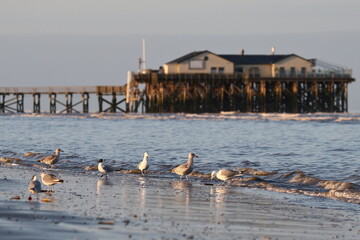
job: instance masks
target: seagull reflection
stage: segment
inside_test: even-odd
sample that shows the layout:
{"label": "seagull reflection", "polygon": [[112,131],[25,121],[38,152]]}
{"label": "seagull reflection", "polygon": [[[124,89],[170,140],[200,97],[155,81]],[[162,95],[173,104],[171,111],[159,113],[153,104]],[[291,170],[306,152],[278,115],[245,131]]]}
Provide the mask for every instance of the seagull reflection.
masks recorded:
{"label": "seagull reflection", "polygon": [[102,191],[102,187],[105,185],[113,185],[111,181],[107,179],[98,179],[97,182],[97,194],[100,195]]}
{"label": "seagull reflection", "polygon": [[185,181],[179,181],[177,182],[172,182],[172,187],[175,189],[185,190],[189,190],[192,186],[191,182]]}
{"label": "seagull reflection", "polygon": [[225,210],[227,206],[226,197],[229,193],[229,188],[227,187],[215,187],[215,186],[210,188],[210,207],[211,209],[215,209],[215,215],[213,221],[214,219],[215,223],[222,223],[224,219],[224,208]]}
{"label": "seagull reflection", "polygon": [[226,198],[226,196],[229,192],[229,188],[227,187],[211,187],[210,190],[210,195],[213,196],[210,200],[210,201],[217,202],[217,203],[224,202]]}
{"label": "seagull reflection", "polygon": [[138,198],[140,206],[143,208],[145,207],[146,201],[147,188],[145,178],[143,177],[141,177],[136,180],[139,182],[140,186],[138,193],[139,193],[139,197]]}
{"label": "seagull reflection", "polygon": [[136,179],[140,185],[142,187],[146,187],[146,181],[145,177],[141,176]]}
{"label": "seagull reflection", "polygon": [[172,187],[176,190],[177,194],[174,195],[175,201],[181,204],[182,206],[182,203],[185,203],[185,216],[187,217],[189,213],[189,209],[191,190],[192,186],[191,182],[187,181],[178,181],[176,182],[172,182]]}

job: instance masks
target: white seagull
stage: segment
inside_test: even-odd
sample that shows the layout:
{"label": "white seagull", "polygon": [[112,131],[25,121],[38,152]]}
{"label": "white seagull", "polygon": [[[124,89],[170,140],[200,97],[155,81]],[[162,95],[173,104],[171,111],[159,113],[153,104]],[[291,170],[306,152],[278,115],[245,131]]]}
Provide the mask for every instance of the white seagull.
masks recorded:
{"label": "white seagull", "polygon": [[48,186],[48,191],[46,192],[49,192],[49,185],[51,189],[51,185],[53,188],[52,192],[54,192],[54,187],[52,186],[58,183],[63,183],[64,181],[53,174],[47,173],[41,173],[41,178],[44,185]]}
{"label": "white seagull", "polygon": [[194,153],[190,152],[188,156],[188,158],[187,162],[172,169],[171,168],[171,172],[175,173],[179,175],[180,175],[180,180],[181,180],[183,175],[185,175],[187,180],[189,180],[188,179],[187,175],[191,173],[193,170],[193,158],[195,157],[199,157]]}
{"label": "white seagull", "polygon": [[65,152],[59,148],[56,149],[54,154],[41,159],[41,160],[38,161],[46,164],[53,165],[57,163],[59,161],[60,157],[60,152]]}
{"label": "white seagull", "polygon": [[37,176],[35,175],[33,175],[31,181],[30,181],[28,186],[28,190],[30,193],[29,200],[31,200],[31,194],[36,194],[38,199],[38,193],[42,192],[41,191],[41,183],[37,180]]}
{"label": "white seagull", "polygon": [[98,170],[102,173],[103,173],[100,177],[100,178],[104,176],[105,174],[106,178],[107,180],[107,174],[115,170],[111,167],[112,166],[106,165],[105,164],[103,159],[99,159],[101,160],[98,160]]}
{"label": "white seagull", "polygon": [[142,175],[144,175],[145,171],[149,168],[148,159],[149,156],[147,152],[145,152],[144,155],[143,160],[137,165],[139,166],[137,166],[139,170],[140,170]]}
{"label": "white seagull", "polygon": [[224,181],[223,182],[222,184],[226,184],[224,183],[229,179],[240,176],[244,176],[243,175],[241,172],[237,171],[230,170],[226,169],[221,169],[217,171],[213,171],[211,174],[211,180],[216,177],[217,178],[220,180]]}

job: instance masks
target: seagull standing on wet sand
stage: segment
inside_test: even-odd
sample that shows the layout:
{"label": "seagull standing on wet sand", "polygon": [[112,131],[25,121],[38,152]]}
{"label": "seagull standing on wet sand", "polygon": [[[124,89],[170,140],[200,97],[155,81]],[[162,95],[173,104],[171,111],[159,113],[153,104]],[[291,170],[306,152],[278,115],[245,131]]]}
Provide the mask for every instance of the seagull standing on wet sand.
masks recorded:
{"label": "seagull standing on wet sand", "polygon": [[148,158],[149,156],[147,152],[145,152],[144,155],[142,162],[139,163],[137,167],[138,167],[138,168],[141,172],[141,173],[143,176],[145,172],[149,167],[148,162]]}
{"label": "seagull standing on wet sand", "polygon": [[47,192],[49,192],[49,186],[53,188],[52,192],[54,192],[54,186],[52,186],[58,183],[62,183],[65,181],[57,177],[53,174],[47,173],[41,173],[41,178],[44,185],[48,186],[48,188]]}
{"label": "seagull standing on wet sand", "polygon": [[31,200],[31,194],[35,194],[36,193],[38,199],[38,193],[42,192],[41,191],[41,183],[37,180],[37,176],[35,175],[33,175],[31,181],[30,181],[28,186],[28,190],[30,193],[29,200]]}
{"label": "seagull standing on wet sand", "polygon": [[99,159],[101,160],[98,160],[98,170],[102,173],[103,173],[100,177],[100,178],[104,176],[105,174],[107,180],[107,174],[114,171],[114,170],[111,166],[107,165],[106,166],[103,159]]}
{"label": "seagull standing on wet sand", "polygon": [[56,149],[54,154],[41,159],[37,162],[41,162],[46,164],[53,165],[57,163],[59,161],[60,157],[60,152],[65,152],[59,148],[58,148]]}
{"label": "seagull standing on wet sand", "polygon": [[240,176],[244,176],[243,175],[241,172],[237,171],[230,170],[226,169],[221,169],[217,171],[213,171],[211,174],[211,180],[216,177],[217,178],[220,180],[224,181],[223,182],[222,184],[225,184],[226,180],[236,177]]}
{"label": "seagull standing on wet sand", "polygon": [[188,180],[188,176],[187,175],[191,173],[193,170],[193,158],[195,157],[199,157],[194,153],[190,152],[188,156],[188,159],[186,163],[178,166],[172,169],[171,168],[171,172],[175,173],[179,175],[180,175],[180,180],[181,180],[183,175],[185,175],[187,180]]}

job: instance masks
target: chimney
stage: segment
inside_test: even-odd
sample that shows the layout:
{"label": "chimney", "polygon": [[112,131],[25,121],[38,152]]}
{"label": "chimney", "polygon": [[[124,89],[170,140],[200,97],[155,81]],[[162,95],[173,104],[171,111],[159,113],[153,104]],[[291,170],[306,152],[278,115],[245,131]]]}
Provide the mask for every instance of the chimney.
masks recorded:
{"label": "chimney", "polygon": [[243,48],[241,51],[241,55],[244,55],[245,54],[245,50]]}
{"label": "chimney", "polygon": [[272,46],[272,55],[276,54],[275,53],[275,46]]}

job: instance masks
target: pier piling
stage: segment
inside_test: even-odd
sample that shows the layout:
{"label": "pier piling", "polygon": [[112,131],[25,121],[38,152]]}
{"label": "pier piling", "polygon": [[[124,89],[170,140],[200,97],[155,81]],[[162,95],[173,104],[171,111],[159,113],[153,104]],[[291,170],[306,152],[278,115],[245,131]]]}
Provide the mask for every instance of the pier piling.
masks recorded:
{"label": "pier piling", "polygon": [[156,73],[144,74],[134,74],[134,80],[140,84],[145,84],[145,99],[144,103],[146,112],[160,113],[171,112],[189,112],[194,113],[230,111],[247,112],[261,112],[266,113],[270,112],[279,113],[341,112],[348,112],[347,104],[348,100],[347,88],[349,83],[354,82],[353,78],[346,76],[312,76],[308,78],[302,76],[267,78],[262,78],[258,76],[253,77],[240,74],[170,74]]}

